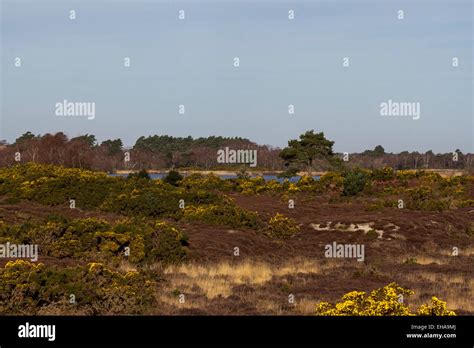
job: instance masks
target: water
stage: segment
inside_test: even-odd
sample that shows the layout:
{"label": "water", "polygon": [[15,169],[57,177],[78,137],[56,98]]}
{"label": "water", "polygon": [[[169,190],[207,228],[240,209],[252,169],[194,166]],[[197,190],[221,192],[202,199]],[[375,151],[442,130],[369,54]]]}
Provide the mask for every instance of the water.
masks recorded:
{"label": "water", "polygon": [[[286,179],[282,178],[279,178],[275,175],[264,175],[261,177],[263,177],[265,181],[275,180],[281,183]],[[153,179],[162,179],[168,174],[164,173],[152,173],[148,175]],[[215,175],[222,179],[233,179],[238,178],[236,174],[219,175]],[[298,182],[298,180],[302,177],[298,176],[294,176],[290,178],[289,179],[290,182]],[[108,174],[111,176],[117,176],[126,177],[129,175],[127,174]],[[313,179],[318,180],[319,180],[320,176],[313,176]],[[258,177],[256,176],[250,176],[253,177]]]}

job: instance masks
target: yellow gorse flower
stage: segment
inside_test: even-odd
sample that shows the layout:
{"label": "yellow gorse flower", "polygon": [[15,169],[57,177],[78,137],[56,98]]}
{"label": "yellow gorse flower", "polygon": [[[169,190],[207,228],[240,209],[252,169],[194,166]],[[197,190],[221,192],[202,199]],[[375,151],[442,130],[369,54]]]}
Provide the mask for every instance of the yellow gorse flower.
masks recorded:
{"label": "yellow gorse flower", "polygon": [[454,312],[446,309],[446,303],[433,296],[431,305],[424,304],[414,313],[410,312],[409,306],[404,303],[404,298],[414,293],[412,290],[403,288],[394,283],[387,284],[387,286],[374,290],[368,295],[364,292],[353,291],[344,295],[339,303],[333,304],[326,302],[319,303],[316,307],[316,311],[317,315],[328,316],[401,316],[424,315],[434,315],[438,316],[455,315]]}

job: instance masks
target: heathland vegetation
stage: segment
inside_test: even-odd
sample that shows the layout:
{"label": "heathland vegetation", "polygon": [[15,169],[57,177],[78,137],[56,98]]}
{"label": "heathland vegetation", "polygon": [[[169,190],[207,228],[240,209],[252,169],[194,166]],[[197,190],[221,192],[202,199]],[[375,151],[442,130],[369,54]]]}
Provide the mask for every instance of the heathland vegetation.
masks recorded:
{"label": "heathland vegetation", "polygon": [[[242,260],[251,261],[244,250],[253,248],[252,241],[245,240],[245,233],[258,239],[258,248],[278,250],[290,247],[295,239],[304,239],[303,230],[311,226],[315,235],[321,231],[350,231],[349,225],[332,219],[325,225],[305,222],[299,217],[291,217],[291,210],[283,208],[292,199],[300,209],[318,197],[334,207],[346,206],[350,209],[359,204],[367,214],[390,214],[400,210],[399,201],[404,202],[407,211],[453,212],[474,206],[472,195],[474,185],[473,176],[442,177],[435,173],[393,170],[388,168],[327,173],[318,180],[305,175],[297,182],[266,181],[261,178],[241,178],[224,180],[212,175],[191,175],[170,183],[138,175],[128,178],[107,176],[103,173],[74,168],[30,163],[0,169],[1,220],[0,225],[0,243],[38,244],[44,263],[35,264],[28,261],[10,261],[0,271],[0,309],[2,313],[86,313],[156,313],[173,311],[169,307],[176,295],[175,308],[180,308],[179,295],[184,293],[193,298],[192,290],[185,291],[185,281],[167,268],[196,262],[189,248],[197,248],[185,230],[204,229],[216,243],[234,233],[239,236],[224,253],[232,256],[235,247],[242,249]],[[401,288],[390,285],[385,295],[364,297],[363,292],[351,292],[334,305],[322,301],[313,311],[322,315],[403,315],[411,313],[406,304],[394,303],[392,292]],[[232,285],[231,275],[201,275],[196,282],[195,290],[213,298],[213,292],[222,292],[218,298],[222,301],[238,284],[262,287],[258,275],[253,279],[254,266],[248,265],[248,273]],[[460,247],[471,241],[474,233],[472,223],[451,228],[449,233]],[[451,314],[442,302],[434,299],[432,305],[423,305],[414,314]],[[277,212],[266,211],[268,207],[245,208],[246,197],[273,201]],[[365,232],[361,223],[350,236],[358,231],[367,243],[383,241],[371,232],[380,230],[375,225]],[[298,277],[299,273],[317,275],[321,270],[294,270],[288,269],[284,277]],[[405,238],[395,220],[395,228],[383,228],[401,241]],[[182,307],[189,310],[190,303],[205,312],[207,305],[188,299]],[[304,255],[299,249],[279,261],[289,262],[294,258]],[[289,292],[297,279],[285,280],[281,285]],[[407,257],[407,264],[418,264],[416,259]],[[317,248],[313,241],[307,240],[307,247]],[[71,295],[75,298],[76,308],[69,303]],[[277,275],[271,275],[266,282],[276,281]],[[372,272],[370,266],[356,272]],[[207,277],[210,284],[198,286]],[[417,234],[418,239],[422,231],[403,231]],[[321,261],[322,251],[313,258]],[[357,305],[347,305],[357,297]],[[260,307],[255,312],[268,313]],[[388,308],[382,313],[376,308]],[[166,303],[166,310],[159,306]]]}
{"label": "heathland vegetation", "polygon": [[[349,166],[332,151],[333,142],[311,131],[292,141],[278,155],[286,172],[310,171],[324,163],[328,171],[318,179],[306,174],[296,180],[266,180],[241,171],[236,178],[222,179],[215,175],[192,174],[184,176],[174,169],[162,180],[152,180],[145,169],[125,177],[109,175],[105,172],[85,169],[93,166],[95,156],[122,156],[124,150],[119,140],[96,144],[93,135],[69,140],[62,136],[25,136],[10,147],[22,153],[20,163],[13,162],[0,168],[0,245],[39,245],[39,261],[0,257],[0,314],[283,314],[328,315],[449,315],[474,313],[470,300],[474,292],[472,273],[474,226],[472,219],[474,204],[474,176],[467,174],[446,177],[432,171],[395,169],[391,167],[366,168]],[[245,139],[215,137],[203,139],[148,137],[136,142],[147,153],[187,151],[197,146],[216,148],[231,141],[245,143]],[[324,249],[336,242],[341,245],[365,246],[363,262],[345,254],[328,257]]]}

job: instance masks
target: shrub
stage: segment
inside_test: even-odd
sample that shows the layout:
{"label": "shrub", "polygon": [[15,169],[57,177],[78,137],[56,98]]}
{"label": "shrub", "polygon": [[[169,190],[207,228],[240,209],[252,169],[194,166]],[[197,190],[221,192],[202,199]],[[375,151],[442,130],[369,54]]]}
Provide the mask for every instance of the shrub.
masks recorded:
{"label": "shrub", "polygon": [[426,305],[422,305],[416,313],[411,313],[409,307],[400,299],[415,293],[411,290],[405,289],[394,283],[387,284],[387,286],[374,290],[368,295],[365,292],[353,291],[344,295],[341,300],[335,304],[331,304],[327,302],[322,302],[317,305],[316,311],[317,315],[328,316],[396,316],[425,315],[455,315],[455,313],[446,309],[446,303],[438,300],[434,297],[432,301],[432,306]]}
{"label": "shrub", "polygon": [[151,178],[147,171],[144,169],[141,170],[137,172],[130,173],[127,177],[127,179],[141,179],[150,180]]}
{"label": "shrub", "polygon": [[456,315],[454,311],[451,311],[446,308],[447,303],[438,299],[437,297],[432,297],[431,302],[431,306],[427,304],[425,304],[421,305],[419,309],[417,310],[417,314],[421,316],[454,316]]}
{"label": "shrub", "polygon": [[[39,244],[43,255],[59,258],[73,257],[77,259],[87,260],[118,261],[126,259],[133,264],[161,262],[166,263],[175,263],[185,259],[187,252],[187,238],[185,234],[171,224],[163,222],[153,222],[140,219],[125,219],[110,223],[103,220],[93,218],[75,219],[76,220],[59,219],[40,221],[31,221],[18,226],[8,226],[4,224],[0,224],[0,241],[6,241],[22,243]],[[125,247],[130,247],[130,256],[125,256]]]}
{"label": "shrub", "polygon": [[416,258],[415,258],[412,257],[408,258],[402,263],[410,265],[414,264],[418,264],[418,262]]}
{"label": "shrub", "polygon": [[386,181],[393,180],[395,177],[395,173],[392,167],[384,167],[382,168],[375,169],[370,172],[370,178],[377,181]]}
{"label": "shrub", "polygon": [[135,189],[131,187],[125,189],[122,193],[115,195],[110,195],[99,208],[102,210],[130,216],[140,216],[159,217],[176,212],[179,208],[179,204],[178,191],[162,189],[158,187],[149,187],[142,189]]}
{"label": "shrub", "polygon": [[265,191],[266,189],[266,182],[264,178],[259,176],[256,177],[248,179],[243,179],[239,180],[239,184],[238,189],[242,192],[240,193],[251,195],[257,194]]}
{"label": "shrub", "polygon": [[194,173],[186,177],[180,181],[180,186],[188,190],[190,189],[207,190],[216,190],[227,191],[233,189],[234,185],[233,181],[229,180],[224,180],[213,174],[203,175],[198,173]]}
{"label": "shrub", "polygon": [[305,175],[298,180],[298,181],[296,185],[300,191],[313,191],[317,189],[318,188],[317,181],[313,179],[313,177]]}
{"label": "shrub", "polygon": [[133,216],[163,217],[170,216],[179,210],[179,202],[182,198],[188,204],[203,204],[220,203],[222,200],[215,193],[202,189],[189,189],[179,188],[157,180],[152,181],[145,185],[128,185],[123,188],[122,192],[109,195],[100,208],[105,211],[109,211],[124,215]]}
{"label": "shrub", "polygon": [[250,179],[251,176],[250,175],[246,169],[247,168],[243,167],[237,172],[237,178],[243,180]]}
{"label": "shrub", "polygon": [[443,200],[442,197],[436,196],[432,189],[425,186],[421,186],[407,191],[408,196],[406,206],[408,209],[417,210],[441,211],[449,208],[449,203],[447,200]]}
{"label": "shrub", "polygon": [[278,178],[284,178],[289,179],[293,177],[297,176],[299,171],[298,168],[296,168],[292,167],[283,172],[279,174],[278,173]]}
{"label": "shrub", "polygon": [[174,186],[178,186],[178,184],[182,179],[183,181],[183,176],[177,171],[172,170],[168,172],[168,173],[163,179],[164,182]]}
{"label": "shrub", "polygon": [[341,174],[334,172],[329,172],[321,176],[321,177],[318,182],[322,189],[325,190],[327,189],[334,190],[338,191],[342,189],[344,184],[344,178]]}
{"label": "shrub", "polygon": [[343,185],[343,196],[353,196],[363,191],[368,183],[368,176],[364,171],[360,170],[354,170],[347,172],[344,178]]}
{"label": "shrub", "polygon": [[281,184],[276,180],[273,179],[266,182],[265,190],[268,192],[277,192],[282,190],[283,188]]}
{"label": "shrub", "polygon": [[[0,315],[7,315],[28,313],[34,315],[44,313],[79,313],[91,315],[124,314],[144,314],[154,305],[155,280],[137,272],[128,272],[124,274],[110,270],[100,263],[91,263],[86,266],[67,267],[47,266],[41,263],[37,264],[21,260],[8,262],[0,271]],[[75,304],[69,304],[70,294],[75,296]]]}
{"label": "shrub", "polygon": [[424,172],[422,171],[408,170],[399,170],[395,172],[395,178],[399,181],[403,183],[403,182],[407,182],[409,180],[416,179],[424,175]]}
{"label": "shrub", "polygon": [[29,163],[27,164],[19,165],[9,168],[2,168],[0,171],[0,194],[7,194],[13,197],[30,200],[49,205],[69,204],[69,199],[75,199],[77,207],[88,208],[98,207],[111,192],[120,191],[122,185],[124,181],[121,177],[109,177],[104,173],[96,172],[74,168],[66,168],[58,166]]}
{"label": "shrub", "polygon": [[294,220],[290,218],[284,216],[283,214],[278,213],[268,221],[268,226],[266,232],[270,237],[279,239],[283,239],[288,238],[292,236],[299,231],[299,228]]}
{"label": "shrub", "polygon": [[379,235],[378,234],[375,230],[371,229],[366,233],[366,238],[371,239],[377,239]]}
{"label": "shrub", "polygon": [[257,212],[250,212],[239,207],[229,200],[227,203],[220,205],[216,205],[186,206],[178,217],[182,217],[189,220],[198,220],[213,224],[226,225],[232,227],[241,227],[258,228]]}
{"label": "shrub", "polygon": [[156,222],[152,232],[147,235],[145,241],[145,254],[148,260],[155,262],[160,262],[164,264],[174,264],[183,261],[186,257],[187,253],[188,239],[187,235],[178,229],[165,222]]}
{"label": "shrub", "polygon": [[440,183],[440,182],[444,181],[443,177],[439,174],[435,172],[427,172],[423,171],[425,172],[421,172],[421,180],[427,184],[430,185],[436,183]]}

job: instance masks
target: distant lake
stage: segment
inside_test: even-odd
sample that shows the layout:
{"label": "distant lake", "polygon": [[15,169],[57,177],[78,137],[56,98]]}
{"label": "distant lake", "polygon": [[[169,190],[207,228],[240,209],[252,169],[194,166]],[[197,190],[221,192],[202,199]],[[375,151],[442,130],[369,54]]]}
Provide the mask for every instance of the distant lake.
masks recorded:
{"label": "distant lake", "polygon": [[[263,177],[265,181],[275,180],[281,183],[286,179],[282,178],[279,178],[275,175],[264,175],[260,177]],[[153,179],[162,179],[168,174],[164,173],[152,173],[148,175]],[[215,175],[222,179],[233,179],[238,178],[236,174],[221,175],[213,174]],[[296,182],[302,177],[298,176],[296,176],[289,178],[290,183],[291,182]],[[117,176],[126,177],[129,175],[127,174],[108,174],[111,176]],[[313,179],[318,180],[320,179],[320,176],[313,176]],[[255,174],[254,176],[250,176],[253,178],[257,177]],[[183,174],[185,175],[181,174],[185,177],[189,175]]]}

